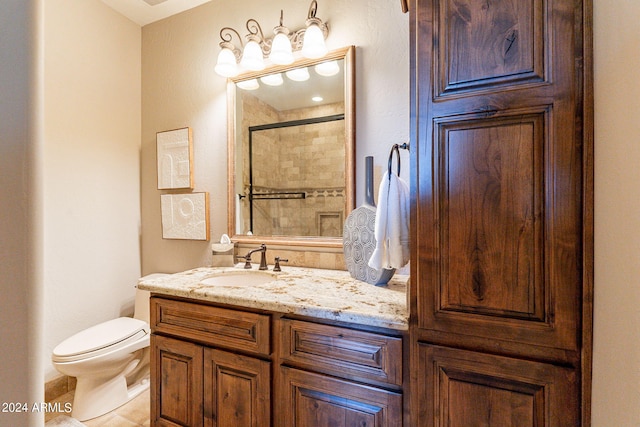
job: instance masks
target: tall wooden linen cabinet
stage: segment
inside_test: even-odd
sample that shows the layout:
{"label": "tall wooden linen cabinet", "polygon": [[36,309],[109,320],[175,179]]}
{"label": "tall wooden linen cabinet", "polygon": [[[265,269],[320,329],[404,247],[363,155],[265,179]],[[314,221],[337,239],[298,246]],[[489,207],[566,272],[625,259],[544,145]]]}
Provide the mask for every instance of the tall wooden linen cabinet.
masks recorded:
{"label": "tall wooden linen cabinet", "polygon": [[590,426],[593,263],[593,145],[592,0],[414,0],[410,5],[411,32],[412,248],[410,303],[410,410],[405,415],[405,425],[449,427],[488,426]]}

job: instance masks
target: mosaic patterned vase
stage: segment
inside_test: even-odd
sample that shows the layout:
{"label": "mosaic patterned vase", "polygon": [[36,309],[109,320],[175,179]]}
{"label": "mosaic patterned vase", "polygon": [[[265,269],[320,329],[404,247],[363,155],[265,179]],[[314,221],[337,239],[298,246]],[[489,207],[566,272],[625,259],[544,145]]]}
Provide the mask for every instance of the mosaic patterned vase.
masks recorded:
{"label": "mosaic patterned vase", "polygon": [[345,261],[348,271],[353,278],[375,285],[385,285],[395,273],[395,269],[384,269],[378,270],[368,266],[368,262],[375,248],[376,243],[375,234],[375,228],[376,208],[373,195],[373,157],[368,155],[365,159],[365,202],[350,213],[345,222],[343,233],[343,245]]}

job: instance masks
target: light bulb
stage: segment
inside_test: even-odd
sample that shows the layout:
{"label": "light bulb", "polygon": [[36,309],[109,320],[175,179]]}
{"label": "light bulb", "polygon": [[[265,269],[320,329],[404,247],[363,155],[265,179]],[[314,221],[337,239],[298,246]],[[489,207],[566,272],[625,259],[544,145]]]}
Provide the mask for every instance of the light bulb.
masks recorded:
{"label": "light bulb", "polygon": [[259,71],[264,70],[265,66],[262,49],[256,41],[252,40],[245,45],[243,55],[240,64],[244,68],[253,71]]}
{"label": "light bulb", "polygon": [[244,90],[255,90],[259,88],[259,84],[257,80],[258,79],[252,79],[250,80],[240,81],[236,83],[237,87]]}
{"label": "light bulb", "polygon": [[282,33],[278,33],[274,38],[272,43],[271,52],[269,58],[272,63],[279,65],[287,65],[292,64],[294,60],[291,43],[289,39],[286,34]]}
{"label": "light bulb", "polygon": [[302,55],[308,58],[315,59],[320,58],[327,54],[328,50],[324,41],[324,34],[317,24],[313,23],[308,26],[305,31],[303,40]]}
{"label": "light bulb", "polygon": [[279,86],[283,84],[283,81],[281,73],[275,73],[277,74],[272,74],[261,77],[260,80],[267,85],[272,86]]}
{"label": "light bulb", "polygon": [[317,74],[327,77],[337,74],[340,70],[338,63],[334,60],[335,61],[330,61],[324,62],[317,64],[314,68]]}
{"label": "light bulb", "polygon": [[285,73],[287,77],[291,80],[299,82],[308,80],[310,77],[308,70],[306,67],[302,67],[304,68],[301,68],[290,70]]}
{"label": "light bulb", "polygon": [[224,77],[232,77],[238,74],[238,68],[235,55],[231,50],[227,48],[223,48],[220,52],[218,56],[216,65],[214,69],[216,73]]}

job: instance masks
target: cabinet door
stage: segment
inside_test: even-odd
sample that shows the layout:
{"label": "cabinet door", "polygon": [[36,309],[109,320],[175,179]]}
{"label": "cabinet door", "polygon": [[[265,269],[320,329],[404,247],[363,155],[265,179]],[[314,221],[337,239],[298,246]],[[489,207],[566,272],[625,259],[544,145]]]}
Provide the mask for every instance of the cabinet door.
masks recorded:
{"label": "cabinet door", "polygon": [[584,140],[585,124],[582,117],[582,2],[578,0],[522,0],[498,1],[454,0],[416,0],[413,50],[412,94],[417,94],[412,106],[414,150],[413,187],[417,203],[412,220],[415,241],[412,262],[417,307],[412,311],[427,340],[466,339],[465,346],[480,344],[494,351],[507,348],[524,356],[547,357],[551,349],[558,349],[550,357],[560,360],[567,350],[578,354],[580,341],[581,291],[583,287],[583,218]]}
{"label": "cabinet door", "polygon": [[429,345],[422,343],[419,347],[419,374],[421,378],[417,392],[420,403],[415,418],[419,427],[466,427],[471,426],[566,427],[579,425],[577,406],[579,393],[575,384],[575,371],[546,364]]}
{"label": "cabinet door", "polygon": [[206,348],[204,355],[204,399],[205,427],[267,427],[271,425],[270,404],[271,377],[270,370],[270,362],[214,349]]}
{"label": "cabinet door", "polygon": [[151,363],[151,389],[153,393],[151,397],[151,425],[156,426],[176,426],[195,427],[203,425],[202,401],[203,383],[203,348],[198,345],[152,334],[151,339],[152,356]]}
{"label": "cabinet door", "polygon": [[278,405],[277,422],[279,427],[316,427],[321,426],[344,427],[394,427],[402,425],[402,398],[400,394],[373,387],[285,367],[280,367],[281,382],[279,391],[282,395],[282,400],[276,403]]}

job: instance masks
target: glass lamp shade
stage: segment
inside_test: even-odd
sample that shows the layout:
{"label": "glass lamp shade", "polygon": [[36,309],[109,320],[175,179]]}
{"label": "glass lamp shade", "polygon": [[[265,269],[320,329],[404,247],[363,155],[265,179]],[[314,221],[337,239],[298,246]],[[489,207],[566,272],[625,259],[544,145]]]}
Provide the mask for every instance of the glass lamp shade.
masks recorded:
{"label": "glass lamp shade", "polygon": [[257,79],[250,79],[252,80],[241,81],[236,83],[237,87],[244,90],[255,90],[259,88],[260,87],[258,82]]}
{"label": "glass lamp shade", "polygon": [[260,71],[264,69],[265,65],[262,50],[260,46],[257,42],[252,40],[245,45],[243,55],[240,64],[243,68],[253,71]]}
{"label": "glass lamp shade", "polygon": [[305,66],[304,68],[299,68],[287,71],[286,70],[286,75],[290,80],[300,82],[308,80],[310,77],[308,70]]}
{"label": "glass lamp shade", "polygon": [[223,48],[220,52],[218,56],[216,65],[214,69],[217,74],[224,77],[232,77],[238,74],[238,68],[235,55],[231,50],[227,48]]}
{"label": "glass lamp shade", "polygon": [[283,79],[281,73],[276,73],[278,74],[273,74],[261,77],[260,80],[267,85],[272,86],[279,86],[283,84]]}
{"label": "glass lamp shade", "polygon": [[288,37],[283,33],[278,33],[274,38],[272,43],[271,52],[269,58],[272,63],[279,65],[287,65],[292,64],[294,60],[291,43]]}
{"label": "glass lamp shade", "polygon": [[338,61],[330,61],[326,62],[323,62],[314,66],[314,68],[317,74],[327,77],[335,75],[341,70],[337,62]]}
{"label": "glass lamp shade", "polygon": [[306,29],[304,34],[303,45],[301,52],[304,57],[313,59],[320,58],[326,55],[328,51],[324,41],[324,36],[322,30],[315,24],[311,24]]}

